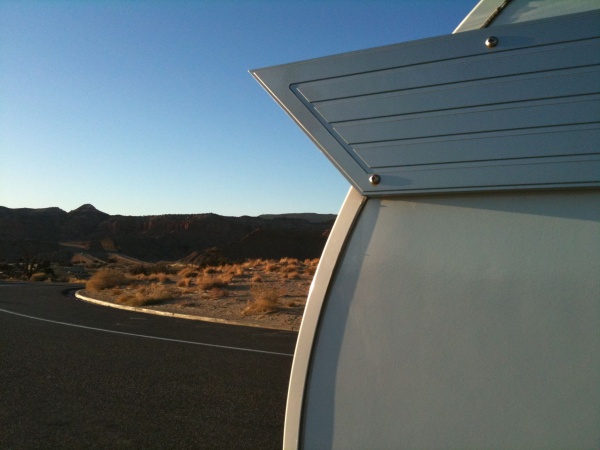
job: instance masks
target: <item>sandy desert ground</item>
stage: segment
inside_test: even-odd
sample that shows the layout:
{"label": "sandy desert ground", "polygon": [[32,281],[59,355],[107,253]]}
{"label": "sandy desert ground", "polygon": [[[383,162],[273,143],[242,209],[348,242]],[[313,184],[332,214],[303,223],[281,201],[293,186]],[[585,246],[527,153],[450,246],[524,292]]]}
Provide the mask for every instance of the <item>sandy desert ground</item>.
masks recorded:
{"label": "sandy desert ground", "polygon": [[88,281],[84,290],[80,291],[81,296],[129,308],[154,311],[243,325],[290,330],[298,330],[309,290],[318,260],[299,261],[291,258],[284,258],[278,261],[270,260],[252,260],[244,263],[200,268],[192,266],[178,267],[176,273],[140,273],[123,275],[124,271],[116,269],[102,269]]}

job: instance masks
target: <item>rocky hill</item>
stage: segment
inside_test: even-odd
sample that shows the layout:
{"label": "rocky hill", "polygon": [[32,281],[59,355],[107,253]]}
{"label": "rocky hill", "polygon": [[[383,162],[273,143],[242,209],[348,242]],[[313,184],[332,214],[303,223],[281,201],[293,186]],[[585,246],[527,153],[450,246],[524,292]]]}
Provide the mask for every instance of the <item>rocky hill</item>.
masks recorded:
{"label": "rocky hill", "polygon": [[69,212],[57,208],[31,209],[27,208],[15,209],[0,207],[0,261],[15,261],[25,256],[48,259],[54,261],[69,261],[81,255],[102,260],[118,257],[150,262],[179,260],[200,263],[216,260],[240,260],[259,257],[268,258],[293,257],[304,259],[319,257],[336,215],[306,214],[292,214],[232,217],[208,214],[144,216],[113,216],[97,210],[94,206],[87,204]]}

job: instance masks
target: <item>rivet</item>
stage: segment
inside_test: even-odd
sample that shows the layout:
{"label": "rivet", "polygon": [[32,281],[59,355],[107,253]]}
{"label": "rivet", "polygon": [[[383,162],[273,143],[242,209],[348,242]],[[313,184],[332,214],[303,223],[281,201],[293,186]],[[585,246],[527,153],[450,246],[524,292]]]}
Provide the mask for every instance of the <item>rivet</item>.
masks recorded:
{"label": "rivet", "polygon": [[377,185],[380,183],[381,179],[380,175],[374,174],[369,177],[369,182],[373,185]]}
{"label": "rivet", "polygon": [[494,36],[491,36],[486,39],[485,44],[487,48],[492,48],[496,46],[499,42],[498,38]]}

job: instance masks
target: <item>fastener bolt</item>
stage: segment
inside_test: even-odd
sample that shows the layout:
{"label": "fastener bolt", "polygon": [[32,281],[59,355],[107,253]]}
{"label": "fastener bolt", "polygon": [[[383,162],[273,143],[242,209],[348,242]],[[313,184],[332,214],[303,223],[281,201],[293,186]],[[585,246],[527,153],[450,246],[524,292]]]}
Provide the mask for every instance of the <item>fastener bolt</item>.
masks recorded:
{"label": "fastener bolt", "polygon": [[373,185],[377,185],[380,183],[381,179],[380,175],[374,174],[369,177],[369,182]]}
{"label": "fastener bolt", "polygon": [[499,42],[498,38],[494,36],[491,36],[487,38],[485,42],[486,47],[491,48],[496,47]]}

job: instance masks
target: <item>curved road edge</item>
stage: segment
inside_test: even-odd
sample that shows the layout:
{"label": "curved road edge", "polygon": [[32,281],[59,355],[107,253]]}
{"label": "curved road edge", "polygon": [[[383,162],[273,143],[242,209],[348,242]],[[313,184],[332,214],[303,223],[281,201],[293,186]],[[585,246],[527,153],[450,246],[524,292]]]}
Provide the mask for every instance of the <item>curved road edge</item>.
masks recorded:
{"label": "curved road edge", "polygon": [[77,299],[91,303],[97,304],[103,306],[132,311],[137,312],[177,318],[224,324],[250,327],[272,329],[287,331],[298,331],[291,327],[285,327],[270,325],[249,322],[245,322],[211,317],[197,316],[154,310],[145,308],[122,305],[95,299],[81,294],[81,290],[77,290],[74,295]]}

